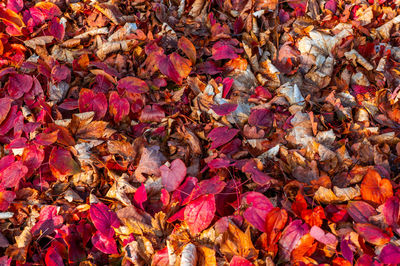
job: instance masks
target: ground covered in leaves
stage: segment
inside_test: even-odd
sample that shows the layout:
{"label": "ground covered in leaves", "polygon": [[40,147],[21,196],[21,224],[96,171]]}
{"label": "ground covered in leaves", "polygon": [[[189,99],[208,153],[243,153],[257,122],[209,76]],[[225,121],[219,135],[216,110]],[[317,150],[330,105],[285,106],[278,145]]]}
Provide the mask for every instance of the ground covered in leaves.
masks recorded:
{"label": "ground covered in leaves", "polygon": [[78,1],[73,0],[35,1],[9,0],[0,3],[0,252],[0,265],[357,265],[400,264],[399,184],[400,157],[400,12],[398,0],[305,0],[291,1],[264,0]]}

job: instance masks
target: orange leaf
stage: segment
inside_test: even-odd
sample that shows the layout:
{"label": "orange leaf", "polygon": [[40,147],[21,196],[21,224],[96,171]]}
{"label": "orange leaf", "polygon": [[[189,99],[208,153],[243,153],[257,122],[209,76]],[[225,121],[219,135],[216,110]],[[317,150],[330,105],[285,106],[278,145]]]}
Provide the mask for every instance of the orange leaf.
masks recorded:
{"label": "orange leaf", "polygon": [[369,169],[363,180],[361,184],[361,195],[364,200],[373,202],[379,204],[385,203],[385,200],[393,196],[393,190],[392,185],[388,179],[382,179],[378,172],[372,169]]}
{"label": "orange leaf", "polygon": [[299,192],[298,192],[296,196],[295,201],[293,202],[291,207],[294,213],[300,217],[302,211],[307,209],[307,203],[303,195]]}
{"label": "orange leaf", "polygon": [[315,251],[317,246],[317,242],[314,242],[314,238],[309,234],[305,234],[300,240],[295,249],[291,252],[292,257],[292,261],[295,262],[301,260],[302,260],[303,257],[307,256],[307,257],[312,255]]}
{"label": "orange leaf", "polygon": [[190,40],[183,36],[179,39],[178,44],[178,48],[182,50],[185,54],[191,61],[194,65],[196,61],[196,50],[194,46]]}
{"label": "orange leaf", "polygon": [[320,206],[318,206],[312,210],[303,210],[301,214],[301,216],[304,220],[307,223],[311,226],[313,226],[315,225],[320,227],[324,221],[322,220],[326,218],[325,216],[324,209]]}

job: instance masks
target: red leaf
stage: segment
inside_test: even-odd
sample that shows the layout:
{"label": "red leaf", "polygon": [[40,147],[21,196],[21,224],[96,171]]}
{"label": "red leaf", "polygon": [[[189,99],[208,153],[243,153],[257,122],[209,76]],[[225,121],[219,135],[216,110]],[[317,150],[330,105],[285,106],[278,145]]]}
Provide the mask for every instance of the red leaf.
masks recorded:
{"label": "red leaf", "polygon": [[27,176],[30,177],[33,173],[42,163],[44,159],[45,153],[43,149],[41,149],[36,145],[28,145],[30,146],[24,148],[24,151],[22,156],[22,160],[24,164],[28,169],[28,171]]}
{"label": "red leaf", "polygon": [[168,248],[166,247],[162,249],[157,251],[153,256],[152,259],[152,265],[157,266],[155,265],[164,266],[169,265],[169,263]]}
{"label": "red leaf", "polygon": [[4,98],[0,98],[0,125],[6,118],[8,113],[9,113],[11,106],[12,100],[10,98],[6,97]]}
{"label": "red leaf", "polygon": [[106,254],[118,254],[118,251],[116,242],[114,238],[112,237],[108,237],[104,235],[99,232],[95,232],[97,233],[92,237],[92,242],[94,246],[95,247],[102,252]]}
{"label": "red leaf", "polygon": [[16,197],[16,194],[12,191],[0,190],[0,211],[5,211],[7,210],[9,206]]}
{"label": "red leaf", "polygon": [[192,191],[196,186],[198,181],[197,178],[188,176],[185,181],[182,185],[178,187],[178,189],[173,192],[172,197],[172,201],[178,200],[176,201],[178,201],[182,204],[189,196]]}
{"label": "red leaf", "polygon": [[183,36],[179,39],[178,44],[178,48],[182,50],[185,54],[191,61],[194,65],[196,61],[196,50],[194,46],[190,40]]}
{"label": "red leaf", "polygon": [[354,226],[354,228],[360,236],[361,235],[366,241],[367,241],[374,245],[382,245],[388,243],[390,240],[390,236],[385,233],[378,227],[371,224],[361,224],[359,223]]}
{"label": "red leaf", "polygon": [[273,205],[266,196],[258,192],[247,192],[242,195],[241,202],[242,206],[248,206],[244,212],[243,217],[252,225],[260,231],[265,232],[265,226],[267,214],[273,209]]}
{"label": "red leaf", "polygon": [[282,233],[283,228],[286,224],[288,216],[287,212],[283,209],[276,207],[271,210],[266,216],[265,231],[267,234],[267,245],[268,251],[274,252],[272,253],[274,254],[278,253],[277,252],[277,248],[276,244],[278,241]]}
{"label": "red leaf", "polygon": [[213,178],[201,181],[193,190],[189,197],[185,199],[185,201],[181,204],[185,204],[203,195],[210,194],[214,194],[214,195],[219,193],[223,190],[226,185],[226,183],[222,181],[220,177],[218,176],[214,176]]}
{"label": "red leaf", "polygon": [[138,203],[142,210],[143,208],[143,204],[146,200],[147,202],[147,195],[145,187],[143,183],[141,185],[136,191],[134,195],[134,200]]}
{"label": "red leaf", "polygon": [[175,159],[171,164],[172,165],[168,168],[165,164],[160,167],[161,176],[161,180],[162,184],[167,191],[171,192],[177,189],[184,179],[186,175],[186,167],[183,161],[179,159]]}
{"label": "red leaf", "polygon": [[159,106],[155,104],[153,105],[148,105],[144,107],[141,113],[139,120],[142,122],[161,122],[164,117],[165,119],[165,113],[163,109]]}
{"label": "red leaf", "polygon": [[224,41],[219,41],[213,45],[212,50],[212,59],[216,60],[229,59],[234,59],[238,57],[238,56],[237,52],[241,52],[241,49],[238,49],[234,48],[232,40],[227,41],[223,40]]}
{"label": "red leaf", "polygon": [[54,147],[53,148],[50,155],[49,161],[49,165],[52,172],[55,177],[60,178],[71,175],[73,175],[80,172],[80,167],[78,163],[73,159],[71,153],[67,150],[66,150],[62,148]]}
{"label": "red leaf", "polygon": [[37,8],[44,14],[46,20],[47,19],[51,19],[56,16],[61,16],[62,14],[61,10],[58,7],[58,6],[53,3],[49,2],[39,2],[34,6]]}
{"label": "red leaf", "polygon": [[79,97],[78,103],[79,105],[79,111],[81,112],[85,112],[94,111],[95,113],[95,119],[98,120],[102,119],[106,114],[108,106],[107,101],[107,99],[104,93],[96,93],[92,90],[83,88],[80,92]]}
{"label": "red leaf", "polygon": [[113,228],[117,228],[121,225],[116,214],[112,211],[104,204],[100,202],[101,203],[92,204],[89,211],[91,219],[93,223],[96,228],[103,236],[107,238],[111,238],[113,237],[115,232]]}
{"label": "red leaf", "polygon": [[238,106],[237,104],[225,103],[226,104],[218,105],[212,105],[211,108],[217,115],[223,116],[228,114],[236,110]]}
{"label": "red leaf", "polygon": [[54,17],[49,23],[49,31],[50,35],[61,41],[64,39],[65,31],[65,30],[64,26],[60,23],[60,19],[56,17]]}
{"label": "red leaf", "polygon": [[161,73],[165,75],[179,85],[182,84],[182,79],[180,75],[176,69],[175,68],[169,57],[165,56],[167,55],[162,54],[157,56],[157,61],[158,67]]}
{"label": "red leaf", "polygon": [[110,113],[114,118],[115,123],[119,123],[122,119],[128,115],[130,110],[130,106],[128,100],[119,96],[117,92],[114,91],[110,93],[109,99],[110,109]]}
{"label": "red leaf", "polygon": [[264,173],[257,168],[257,165],[255,161],[253,160],[248,160],[244,166],[242,167],[242,171],[246,173],[249,173],[254,182],[260,185],[266,185],[270,182],[271,178],[268,174]]}
{"label": "red leaf", "polygon": [[230,129],[226,126],[224,127],[219,127],[215,128],[209,133],[207,137],[211,139],[213,141],[210,148],[215,149],[227,143],[233,139],[239,131],[238,129]]}
{"label": "red leaf", "polygon": [[211,223],[214,217],[216,209],[215,199],[214,195],[205,195],[200,197],[186,206],[184,213],[184,220],[188,226],[191,233],[195,235],[207,228]]}
{"label": "red leaf", "polygon": [[24,74],[11,74],[9,78],[8,88],[8,92],[11,98],[16,99],[20,98],[21,97],[31,89],[33,84],[33,80],[31,76]]}
{"label": "red leaf", "polygon": [[[20,179],[24,177],[28,171],[28,167],[24,166],[22,161],[15,161],[10,164],[6,165],[4,165],[4,168],[0,167],[0,189],[7,188],[11,188],[16,187],[19,183]],[[0,164],[6,162],[3,162],[4,159],[9,162],[9,157],[7,156],[2,159]]]}
{"label": "red leaf", "polygon": [[143,93],[148,91],[149,90],[148,86],[145,81],[135,77],[128,76],[128,77],[123,78],[118,81],[118,84],[117,89],[123,89],[118,91],[121,93],[125,90],[131,93]]}
{"label": "red leaf", "polygon": [[66,81],[68,82],[71,78],[71,72],[69,68],[67,66],[63,65],[56,65],[52,68],[51,72],[51,76],[52,80],[58,83],[62,81]]}
{"label": "red leaf", "polygon": [[253,266],[253,264],[244,258],[240,256],[235,255],[231,260],[229,266]]}
{"label": "red leaf", "polygon": [[64,265],[63,259],[56,249],[52,247],[51,247],[47,249],[47,250],[45,258],[45,264],[48,266],[57,266]]}
{"label": "red leaf", "polygon": [[57,130],[50,132],[52,130],[46,130],[46,131],[37,135],[34,141],[37,145],[48,145],[52,144],[57,141],[59,131]]}

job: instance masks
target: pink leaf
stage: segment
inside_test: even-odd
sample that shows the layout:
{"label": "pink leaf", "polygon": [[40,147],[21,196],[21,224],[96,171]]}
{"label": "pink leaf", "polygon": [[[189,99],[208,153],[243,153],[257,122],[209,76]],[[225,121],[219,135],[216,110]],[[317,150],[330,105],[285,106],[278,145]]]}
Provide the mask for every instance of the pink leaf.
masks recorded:
{"label": "pink leaf", "polygon": [[229,266],[253,266],[253,264],[251,262],[240,256],[235,255],[231,260]]}
{"label": "pink leaf", "polygon": [[207,137],[211,139],[213,141],[211,145],[210,149],[215,149],[227,143],[233,139],[239,131],[238,129],[230,129],[226,126],[224,127],[219,127],[215,128],[209,133]]}
{"label": "pink leaf", "polygon": [[112,211],[104,204],[100,202],[101,203],[92,204],[89,211],[92,221],[97,230],[101,233],[106,237],[111,239],[114,235],[114,228],[118,228],[120,225],[120,223],[116,214]]}
{"label": "pink leaf", "polygon": [[102,252],[106,254],[118,254],[118,251],[116,242],[114,238],[112,237],[108,237],[99,232],[95,232],[97,233],[92,237],[92,242],[94,246],[95,247]]}
{"label": "pink leaf", "polygon": [[328,0],[325,4],[325,9],[327,9],[333,12],[334,13],[336,13],[337,8],[337,4],[335,0]]}
{"label": "pink leaf", "polygon": [[236,110],[238,106],[237,104],[225,103],[226,104],[218,105],[212,105],[211,108],[217,115],[223,116],[228,114]]}
{"label": "pink leaf", "polygon": [[258,192],[248,192],[243,194],[241,199],[242,199],[242,206],[248,206],[244,212],[243,217],[252,225],[259,230],[263,232],[265,231],[265,224],[267,215],[273,207],[272,203],[269,200],[266,196]]}
{"label": "pink leaf", "polygon": [[157,251],[153,256],[152,259],[152,265],[161,265],[159,266],[165,265],[169,265],[169,263],[168,248],[166,247],[162,249]]}
{"label": "pink leaf", "polygon": [[149,90],[148,86],[145,81],[135,77],[127,76],[129,77],[122,78],[122,79],[118,81],[118,84],[117,89],[123,89],[118,91],[121,93],[123,92],[122,90],[125,90],[131,93],[143,93],[148,91]]}
{"label": "pink leaf", "polygon": [[146,200],[147,202],[147,195],[145,187],[143,183],[142,184],[136,191],[134,195],[134,200],[138,203],[142,210],[144,209],[143,206],[143,204]]}
{"label": "pink leaf", "polygon": [[216,209],[215,200],[214,195],[204,195],[189,204],[185,208],[184,215],[184,219],[188,226],[191,233],[195,235],[207,228],[211,223],[214,217]]}
{"label": "pink leaf", "polygon": [[335,244],[337,241],[336,237],[332,234],[328,232],[326,233],[325,234],[324,230],[319,227],[314,225],[311,229],[310,231],[310,235],[318,241],[326,245],[333,244]]}
{"label": "pink leaf", "polygon": [[11,10],[17,13],[19,12],[23,9],[24,5],[24,1],[22,0],[8,0],[7,2],[7,6],[6,8]]}
{"label": "pink leaf", "polygon": [[224,78],[222,82],[223,86],[223,98],[226,98],[229,93],[234,81],[234,79],[232,78]]}
{"label": "pink leaf", "polygon": [[128,115],[130,110],[130,106],[128,100],[119,96],[117,92],[112,91],[109,97],[110,113],[114,118],[115,123],[119,123],[122,119]]}
{"label": "pink leaf", "polygon": [[161,180],[162,184],[168,192],[171,192],[177,189],[186,176],[186,167],[183,161],[179,159],[175,159],[171,164],[172,165],[168,168],[165,164],[160,167],[161,175]]}

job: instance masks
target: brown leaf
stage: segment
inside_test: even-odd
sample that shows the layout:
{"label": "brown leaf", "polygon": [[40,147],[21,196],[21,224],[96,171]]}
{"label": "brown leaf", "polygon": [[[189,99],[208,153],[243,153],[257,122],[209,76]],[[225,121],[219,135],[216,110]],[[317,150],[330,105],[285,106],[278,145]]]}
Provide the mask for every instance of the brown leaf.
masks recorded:
{"label": "brown leaf", "polygon": [[252,242],[249,227],[244,234],[237,226],[230,222],[228,226],[228,230],[225,232],[223,234],[220,246],[220,250],[230,261],[233,256],[237,255],[245,258],[249,260],[257,259],[258,254],[258,250],[256,250]]}

